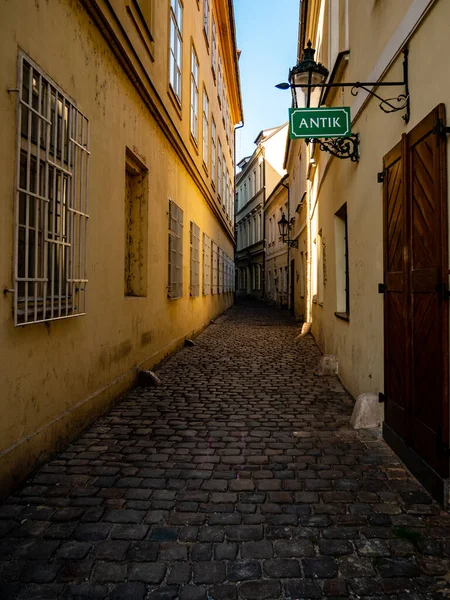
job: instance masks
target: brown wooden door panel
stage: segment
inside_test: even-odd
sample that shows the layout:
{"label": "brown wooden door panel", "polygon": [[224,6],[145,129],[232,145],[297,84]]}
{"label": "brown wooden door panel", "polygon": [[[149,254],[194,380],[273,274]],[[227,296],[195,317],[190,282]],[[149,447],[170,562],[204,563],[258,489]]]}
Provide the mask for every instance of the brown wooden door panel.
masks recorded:
{"label": "brown wooden door panel", "polygon": [[438,473],[443,477],[448,477],[448,458],[441,449],[448,444],[448,303],[441,291],[448,278],[446,168],[446,140],[441,139],[436,127],[439,118],[445,124],[445,109],[441,104],[408,134],[384,159],[385,176],[384,185],[384,279],[386,289],[384,304],[385,328],[385,369],[386,423]]}
{"label": "brown wooden door panel", "polygon": [[411,250],[410,279],[411,373],[411,445],[435,471],[444,476],[448,476],[448,458],[443,455],[440,444],[443,437],[443,420],[447,401],[444,380],[447,371],[444,361],[447,334],[443,335],[448,307],[439,292],[439,285],[445,270],[447,241],[446,228],[442,226],[441,220],[444,215],[446,220],[446,200],[441,189],[441,153],[443,149],[442,141],[435,131],[439,110],[429,116],[410,134],[409,159],[409,192],[411,236],[409,242]]}
{"label": "brown wooden door panel", "polygon": [[385,291],[384,314],[385,364],[389,365],[385,373],[386,419],[394,430],[403,438],[408,434],[406,359],[407,349],[407,331],[406,324],[407,316],[405,267],[404,263],[406,238],[406,219],[404,199],[404,191],[402,149],[402,144],[398,144],[385,159],[384,164],[386,177],[384,191],[384,273]]}

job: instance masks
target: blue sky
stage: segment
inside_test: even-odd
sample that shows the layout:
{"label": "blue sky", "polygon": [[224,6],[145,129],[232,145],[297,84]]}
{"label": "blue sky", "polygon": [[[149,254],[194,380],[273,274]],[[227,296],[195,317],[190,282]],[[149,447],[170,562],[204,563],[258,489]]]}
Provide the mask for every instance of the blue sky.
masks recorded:
{"label": "blue sky", "polygon": [[288,109],[291,104],[290,92],[275,89],[276,84],[287,80],[289,67],[295,66],[297,51],[299,0],[234,0],[234,4],[237,35],[237,46],[242,52],[239,62],[245,126],[236,132],[236,155],[238,163],[242,157],[252,154],[255,148],[254,141],[260,130],[280,125],[288,120]]}

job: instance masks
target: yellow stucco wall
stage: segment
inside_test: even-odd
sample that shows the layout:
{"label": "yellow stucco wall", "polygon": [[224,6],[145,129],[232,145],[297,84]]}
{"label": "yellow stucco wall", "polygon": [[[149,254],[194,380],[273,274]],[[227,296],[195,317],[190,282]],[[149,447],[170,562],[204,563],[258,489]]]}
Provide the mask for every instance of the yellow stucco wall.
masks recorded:
{"label": "yellow stucco wall", "polygon": [[[0,41],[0,88],[16,88],[17,57],[20,48],[76,102],[79,109],[89,118],[91,127],[90,152],[87,315],[82,317],[14,328],[11,294],[1,295],[0,303],[0,495],[5,494],[34,468],[36,464],[82,429],[116,397],[134,382],[138,366],[149,368],[201,329],[232,303],[232,293],[194,297],[189,297],[189,221],[193,220],[230,257],[234,254],[231,222],[219,221],[199,184],[194,179],[149,110],[80,2],[64,0],[44,2],[0,0],[0,15],[3,31]],[[124,297],[124,225],[125,155],[128,146],[148,167],[148,296],[141,298]],[[12,288],[14,213],[14,178],[16,154],[16,94],[4,92],[0,101],[1,123],[0,162],[3,175],[0,181],[0,278],[3,288]],[[183,253],[183,297],[175,301],[167,298],[167,214],[169,197],[184,210]],[[164,32],[169,21],[158,24],[155,46],[162,40],[163,52],[167,53],[167,35],[158,37],[158,28]],[[189,119],[188,96],[184,94],[182,120]],[[197,43],[200,62],[208,59],[200,38]],[[186,43],[182,56],[188,66],[190,49]],[[167,67],[160,67],[159,76],[167,83]],[[205,189],[213,190],[207,175],[203,173]],[[232,174],[232,155],[227,151],[227,164]],[[183,85],[188,86],[189,75],[185,72]],[[188,144],[188,134],[184,131],[183,143]]]}
{"label": "yellow stucco wall", "polygon": [[[351,128],[360,135],[360,160],[357,165],[347,160],[332,159],[324,152],[315,153],[318,165],[311,182],[311,205],[318,199],[312,222],[317,218],[316,231],[311,230],[313,238],[321,228],[326,245],[326,278],[323,306],[312,303],[312,332],[324,352],[337,355],[339,362],[339,373],[344,383],[354,396],[367,392],[383,392],[383,296],[378,293],[378,283],[383,282],[383,185],[377,182],[377,173],[382,170],[383,156],[440,102],[450,106],[450,83],[442,73],[439,59],[450,35],[450,4],[437,0],[409,40],[409,79],[411,103],[411,119],[407,126],[402,119],[402,112],[387,115],[380,110],[377,99],[371,98]],[[350,55],[345,77],[346,81],[361,81],[366,78],[411,5],[409,1],[390,3],[361,2],[350,0]],[[347,201],[348,223],[350,288],[350,321],[346,322],[335,317],[336,305],[336,270],[334,213]],[[385,77],[386,81],[402,79],[402,55],[395,60]],[[393,96],[403,90],[396,88],[381,89],[377,91],[384,97]],[[384,28],[371,28],[376,8],[378,23],[390,23]],[[347,89],[344,103],[351,106],[354,99]],[[359,24],[365,24],[370,16],[371,20],[366,29]],[[339,93],[335,104],[340,104],[341,98]]]}

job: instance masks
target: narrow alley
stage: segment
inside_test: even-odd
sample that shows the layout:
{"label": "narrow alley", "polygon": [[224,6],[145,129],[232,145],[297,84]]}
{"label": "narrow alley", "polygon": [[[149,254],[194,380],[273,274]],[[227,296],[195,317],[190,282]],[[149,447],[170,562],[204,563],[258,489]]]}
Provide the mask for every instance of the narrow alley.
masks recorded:
{"label": "narrow alley", "polygon": [[284,598],[347,598],[415,600],[449,597],[450,517],[434,503],[374,432],[355,432],[349,425],[353,402],[336,378],[315,375],[320,353],[311,336],[299,337],[299,328],[287,313],[259,304],[241,304],[230,309],[195,339],[195,346],[180,350],[155,371],[163,383],[157,388],[137,388],[125,395],[111,411],[94,423],[81,437],[46,465],[0,507],[0,599],[5,600],[77,598],[214,600]]}

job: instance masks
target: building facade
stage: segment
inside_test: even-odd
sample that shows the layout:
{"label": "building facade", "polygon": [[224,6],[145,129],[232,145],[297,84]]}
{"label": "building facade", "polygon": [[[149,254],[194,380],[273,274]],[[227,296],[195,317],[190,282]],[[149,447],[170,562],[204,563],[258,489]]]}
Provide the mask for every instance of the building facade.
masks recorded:
{"label": "building facade", "polygon": [[284,308],[288,306],[289,272],[289,254],[287,244],[283,241],[279,231],[278,223],[284,214],[289,222],[289,208],[288,204],[289,198],[288,187],[285,183],[287,176],[284,176],[279,182],[267,199],[264,209],[265,217],[266,244],[265,245],[265,299],[270,303]]}
{"label": "building facade", "polygon": [[[301,160],[306,181],[310,271],[307,313],[315,339],[325,353],[337,355],[340,378],[355,397],[363,393],[380,394],[385,408],[384,437],[402,459],[444,505],[448,502],[449,461],[448,344],[448,132],[444,113],[450,102],[450,86],[436,59],[448,46],[449,3],[441,0],[401,0],[389,3],[349,0],[313,0],[301,3],[300,49],[310,40],[316,51],[315,61],[324,63],[330,73],[327,82],[402,82],[407,66],[408,86],[368,88],[378,93],[378,99],[364,89],[327,88],[323,99],[327,106],[350,106],[353,132],[359,134],[359,161],[342,160],[320,150],[317,144],[302,145]],[[391,107],[400,109],[387,114]]]}
{"label": "building facade", "polygon": [[287,124],[278,127],[261,131],[255,141],[257,147],[252,155],[241,160],[237,165],[240,170],[236,177],[235,187],[236,191],[236,268],[237,278],[236,287],[238,296],[247,296],[262,299],[264,295],[265,283],[265,232],[264,209],[266,200],[284,174],[283,163],[287,131]]}
{"label": "building facade", "polygon": [[146,0],[88,0],[12,3],[0,0],[0,18],[5,30],[0,42],[2,97],[2,146],[0,160],[4,174],[0,186],[0,271],[4,292],[0,306],[1,363],[0,376],[0,489],[3,496],[39,463],[70,440],[135,382],[138,369],[151,367],[201,329],[232,303],[234,279],[233,129],[242,116],[232,0]]}

